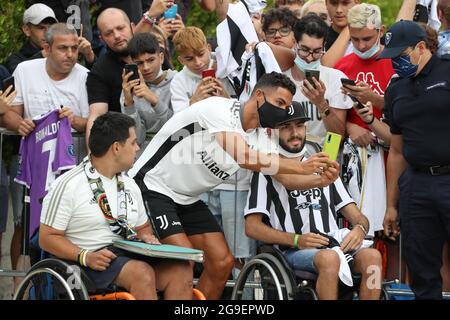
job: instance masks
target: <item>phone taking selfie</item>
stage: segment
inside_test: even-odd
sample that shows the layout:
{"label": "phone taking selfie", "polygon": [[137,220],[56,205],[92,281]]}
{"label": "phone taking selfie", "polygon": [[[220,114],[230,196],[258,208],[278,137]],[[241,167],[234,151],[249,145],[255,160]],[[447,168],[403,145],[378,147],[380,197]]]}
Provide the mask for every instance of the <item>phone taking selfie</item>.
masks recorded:
{"label": "phone taking selfie", "polygon": [[163,17],[166,19],[176,19],[177,9],[177,4],[173,4],[169,9],[164,12]]}
{"label": "phone taking selfie", "polygon": [[312,70],[306,69],[305,72],[305,77],[311,85],[315,88],[316,88],[313,78],[314,77],[318,82],[320,78],[320,71],[318,70]]}
{"label": "phone taking selfie", "polygon": [[12,85],[12,90],[10,92],[14,91],[15,89],[14,81],[14,76],[11,76],[7,78],[2,80],[2,91],[4,92],[6,91],[8,87]]}
{"label": "phone taking selfie", "polygon": [[128,81],[137,80],[135,79],[140,79],[138,71],[138,68],[136,64],[126,64],[124,67],[126,75],[127,74],[133,71],[133,73],[128,80]]}
{"label": "phone taking selfie", "polygon": [[327,132],[324,144],[323,149],[322,151],[328,155],[330,159],[336,161],[337,157],[339,151],[342,138],[342,136],[338,134],[331,132]]}
{"label": "phone taking selfie", "polygon": [[210,77],[214,78],[216,77],[215,72],[215,70],[213,69],[210,69],[202,71],[202,78]]}

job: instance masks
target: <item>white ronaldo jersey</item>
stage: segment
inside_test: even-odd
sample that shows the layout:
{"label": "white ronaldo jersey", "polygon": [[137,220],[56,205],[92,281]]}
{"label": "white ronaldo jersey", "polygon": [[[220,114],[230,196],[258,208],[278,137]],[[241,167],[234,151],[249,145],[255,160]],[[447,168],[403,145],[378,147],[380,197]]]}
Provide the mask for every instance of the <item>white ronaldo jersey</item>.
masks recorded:
{"label": "white ronaldo jersey", "polygon": [[184,110],[174,115],[160,130],[151,141],[128,174],[136,180],[142,187],[142,181],[148,189],[166,195],[179,204],[191,204],[199,200],[198,196],[229,179],[239,168],[239,164],[222,148],[215,138],[215,134],[222,132],[234,132],[240,134],[246,140],[250,147],[269,153],[277,153],[277,144],[273,134],[271,138],[262,130],[254,130],[248,133],[243,132],[240,115],[241,104],[236,100],[219,97],[212,97],[196,103]]}

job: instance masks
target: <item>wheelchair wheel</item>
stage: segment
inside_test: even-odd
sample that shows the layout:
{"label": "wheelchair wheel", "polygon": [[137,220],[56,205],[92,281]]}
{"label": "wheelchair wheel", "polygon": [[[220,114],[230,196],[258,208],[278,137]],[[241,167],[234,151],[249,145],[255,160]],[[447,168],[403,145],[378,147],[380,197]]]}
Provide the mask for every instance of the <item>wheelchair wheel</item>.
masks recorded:
{"label": "wheelchair wheel", "polygon": [[300,284],[297,289],[296,298],[294,299],[299,300],[319,300],[316,290],[308,284],[304,285],[302,285]]}
{"label": "wheelchair wheel", "polygon": [[89,300],[89,296],[87,292],[86,288],[80,278],[80,274],[77,269],[60,260],[54,259],[45,259],[34,265],[27,274],[17,289],[13,299],[16,300]]}
{"label": "wheelchair wheel", "polygon": [[263,253],[257,255],[245,264],[238,277],[234,286],[231,298],[233,300],[289,300],[293,299],[293,284],[283,266],[273,255]]}

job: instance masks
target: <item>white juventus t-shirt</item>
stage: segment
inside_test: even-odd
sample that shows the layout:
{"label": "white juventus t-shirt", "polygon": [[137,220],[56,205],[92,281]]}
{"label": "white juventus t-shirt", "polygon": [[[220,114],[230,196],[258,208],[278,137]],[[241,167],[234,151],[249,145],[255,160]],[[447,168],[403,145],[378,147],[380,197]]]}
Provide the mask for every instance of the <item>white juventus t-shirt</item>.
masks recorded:
{"label": "white juventus t-shirt", "polygon": [[[351,99],[342,93],[341,90],[342,85],[340,79],[347,77],[342,71],[320,65],[318,70],[320,71],[320,80],[323,81],[326,87],[325,98],[331,107],[338,109],[352,109],[352,103]],[[285,71],[284,74],[288,76],[296,85],[297,89],[292,101],[298,101],[304,106],[307,111],[308,115],[311,119],[307,125],[307,131],[308,135],[312,135],[321,139],[321,144],[322,146],[326,135],[326,129],[319,112],[318,108],[309,101],[302,93],[300,89],[301,81],[295,80],[292,75],[292,68]]]}
{"label": "white juventus t-shirt", "polygon": [[241,166],[220,146],[215,137],[218,132],[234,132],[242,135],[251,148],[255,148],[267,153],[277,153],[277,145],[273,134],[270,139],[264,130],[254,130],[248,133],[244,133],[241,122],[241,105],[237,100],[218,97],[212,97],[196,103],[184,110],[175,114],[160,130],[151,141],[133,167],[128,173],[130,177],[134,177],[136,181],[142,180],[148,189],[166,195],[179,204],[191,204],[199,200],[198,196],[229,179]]}
{"label": "white juventus t-shirt", "polygon": [[[84,171],[84,166],[82,162],[76,167],[57,178],[51,186],[49,192],[43,201],[42,211],[40,219],[40,223],[59,230],[65,231],[65,237],[71,242],[81,248],[93,251],[112,244],[114,240],[123,239],[118,235],[112,232],[93,194]],[[141,226],[148,222],[147,216],[140,189],[132,179],[123,175],[127,205],[127,221],[133,227]],[[117,198],[117,178],[110,179],[100,175],[103,185],[113,216],[117,218],[118,207]]]}
{"label": "white juventus t-shirt", "polygon": [[261,173],[255,172],[252,177],[251,186],[246,207],[243,212],[245,216],[255,213],[263,213],[267,218],[273,228],[278,230],[300,234],[305,234],[311,232],[319,232],[327,233],[338,230],[337,221],[337,212],[347,205],[354,202],[346,190],[339,177],[333,184],[324,188],[315,188],[307,190],[288,190],[279,182],[273,178]]}

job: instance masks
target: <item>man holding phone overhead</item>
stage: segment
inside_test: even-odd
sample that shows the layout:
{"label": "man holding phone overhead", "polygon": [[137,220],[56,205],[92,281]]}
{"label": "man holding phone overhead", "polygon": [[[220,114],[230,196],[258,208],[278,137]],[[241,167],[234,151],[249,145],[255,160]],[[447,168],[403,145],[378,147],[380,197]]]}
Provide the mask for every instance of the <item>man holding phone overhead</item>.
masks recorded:
{"label": "man holding phone overhead", "polygon": [[295,25],[294,30],[294,34],[296,41],[296,54],[295,65],[284,73],[292,79],[298,88],[294,96],[293,100],[301,103],[307,111],[308,116],[311,120],[307,128],[307,132],[308,136],[314,136],[322,145],[327,131],[335,132],[341,135],[345,135],[345,128],[346,110],[351,108],[352,101],[340,92],[341,83],[339,78],[347,78],[342,72],[334,69],[322,66],[320,60],[323,54],[324,46],[324,42],[327,32],[328,27],[324,21],[315,15],[307,15],[298,21]]}

